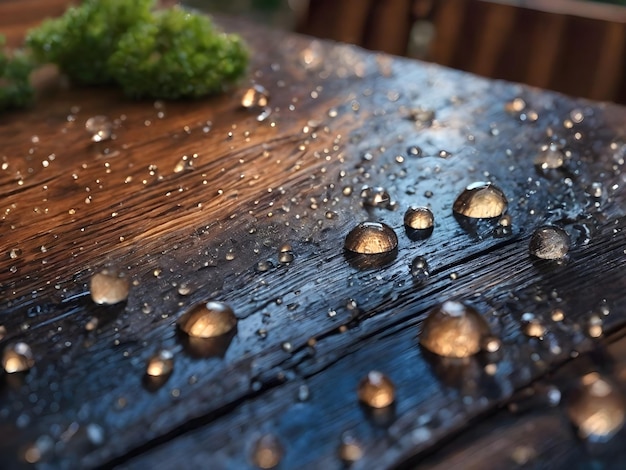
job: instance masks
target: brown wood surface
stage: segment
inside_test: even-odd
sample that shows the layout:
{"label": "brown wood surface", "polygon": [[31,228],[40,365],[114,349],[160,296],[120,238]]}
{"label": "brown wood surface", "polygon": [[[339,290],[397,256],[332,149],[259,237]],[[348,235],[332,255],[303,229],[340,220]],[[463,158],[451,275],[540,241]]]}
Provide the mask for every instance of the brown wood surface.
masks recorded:
{"label": "brown wood surface", "polygon": [[[276,434],[285,451],[279,468],[344,468],[337,451],[343,432],[352,432],[362,443],[365,455],[352,468],[568,468],[617,468],[624,461],[623,430],[609,444],[590,451],[575,435],[566,418],[567,400],[548,410],[532,404],[528,413],[513,415],[505,411],[532,384],[554,384],[566,397],[581,375],[592,369],[610,375],[623,391],[623,329],[626,322],[624,144],[626,109],[585,101],[342,45],[268,30],[237,21],[222,20],[223,27],[243,33],[254,52],[249,74],[241,85],[222,96],[194,102],[130,102],[115,90],[76,88],[57,79],[32,109],[0,115],[0,324],[7,328],[1,347],[18,340],[30,343],[37,363],[27,375],[3,375],[0,390],[0,467],[25,468],[24,451],[37,444],[45,449],[38,468],[251,468],[250,452],[262,433]],[[424,353],[416,340],[423,319],[432,306],[451,297],[468,301],[485,317],[504,345],[490,375],[481,356],[456,369]],[[176,332],[175,321],[190,305],[211,299],[229,302],[239,319],[237,333],[222,357],[198,358],[188,354]],[[464,232],[451,213],[452,202],[468,183],[491,179],[507,193],[513,233],[500,239],[483,227],[476,236]],[[383,269],[359,270],[344,257],[343,241],[351,226],[366,219],[385,221],[400,237],[397,258]],[[574,242],[564,263],[538,262],[527,254],[531,231],[547,222],[565,227]],[[92,274],[106,267],[124,271],[134,282],[125,305],[95,307],[86,288]],[[355,386],[373,368],[385,372],[396,385],[397,403],[381,417],[358,405]],[[161,346],[175,351],[175,372],[159,390],[148,390],[142,382],[146,361]],[[429,205],[435,215],[436,227],[430,239],[414,242],[405,235],[401,216],[409,205]],[[563,170],[540,174],[532,163],[540,147],[553,138],[572,153]],[[257,113],[239,108],[241,93],[254,81],[270,90],[271,117],[259,123]],[[114,140],[93,144],[83,125],[93,115],[106,115],[116,123]],[[362,185],[387,187],[399,209],[365,208],[359,195]],[[549,330],[542,340],[524,336],[520,319],[525,312],[535,312]],[[432,275],[425,285],[413,284],[408,267],[416,255],[426,256]],[[603,336],[593,339],[586,328],[595,313],[603,317]],[[408,118],[415,107],[434,111],[434,121],[420,123]],[[278,263],[279,246],[290,242],[296,258],[288,265]],[[513,98],[523,98],[528,105],[521,115],[504,110]],[[193,170],[173,171],[182,157],[195,155]],[[549,312],[558,307],[566,313],[564,322],[552,322]],[[563,125],[577,109],[585,115],[582,123]],[[520,445],[532,449],[527,463],[517,458]],[[267,259],[275,266],[264,273],[254,268]],[[593,197],[588,187],[601,182],[602,195]],[[85,330],[93,316],[100,320],[96,331]],[[422,156],[410,155],[409,146],[420,146]],[[182,284],[191,287],[187,296],[178,292]],[[299,398],[305,385],[309,398]]]}

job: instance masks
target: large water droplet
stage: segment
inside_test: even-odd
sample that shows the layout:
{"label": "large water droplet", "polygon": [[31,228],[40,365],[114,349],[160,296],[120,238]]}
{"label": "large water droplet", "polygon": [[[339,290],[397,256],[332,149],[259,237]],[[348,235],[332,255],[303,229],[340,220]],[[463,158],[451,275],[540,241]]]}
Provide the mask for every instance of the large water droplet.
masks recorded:
{"label": "large water droplet", "polygon": [[552,143],[553,144],[542,146],[540,153],[536,157],[534,161],[535,165],[543,170],[556,169],[561,168],[565,161],[565,156],[563,152],[556,144]]}
{"label": "large water droplet", "polygon": [[2,365],[5,371],[9,374],[26,371],[33,367],[35,362],[30,346],[22,341],[8,346],[4,349],[2,359]]}
{"label": "large water droplet", "polygon": [[344,246],[346,251],[346,257],[349,263],[360,270],[380,268],[392,262],[397,254],[398,239],[393,229],[384,223],[372,222],[362,222],[350,231],[346,237]]}
{"label": "large water droplet", "polygon": [[553,260],[562,259],[568,253],[570,246],[570,239],[568,234],[561,228],[554,226],[543,226],[535,230],[530,240],[529,247],[530,254],[538,258]]}
{"label": "large water droplet", "polygon": [[105,116],[101,115],[97,115],[89,118],[85,123],[85,128],[90,135],[93,142],[99,142],[110,139],[112,135],[112,129],[113,127],[111,121]]}
{"label": "large water droplet", "polygon": [[345,248],[349,251],[360,254],[379,254],[391,252],[397,248],[398,240],[394,230],[386,224],[377,222],[362,222],[349,232],[345,241]]}
{"label": "large water droplet", "polygon": [[613,385],[596,373],[589,373],[583,377],[579,386],[571,394],[568,398],[568,405],[567,412],[571,421],[576,428],[580,437],[593,442],[606,442],[623,427],[625,416],[625,404],[622,395]]}
{"label": "large water droplet", "polygon": [[491,333],[488,324],[474,308],[457,301],[446,301],[432,309],[423,323],[419,339],[422,346],[431,352],[439,356],[454,358],[466,358],[479,352],[484,343],[483,339]]}
{"label": "large water droplet", "polygon": [[271,434],[266,434],[262,436],[255,442],[252,453],[252,461],[255,466],[261,469],[270,469],[276,467],[280,462],[284,454],[284,450],[280,442],[277,437]]}
{"label": "large water droplet", "polygon": [[237,318],[231,308],[226,303],[215,301],[211,301],[195,305],[179,318],[178,323],[180,329],[191,337],[202,338],[214,338],[226,334],[235,328],[237,324]]}
{"label": "large water droplet", "polygon": [[499,217],[506,211],[508,203],[503,191],[496,186],[489,182],[476,182],[467,186],[463,192],[456,199],[453,206],[453,211],[457,214],[469,218],[485,219]]}
{"label": "large water droplet", "polygon": [[370,371],[359,383],[357,391],[359,400],[364,404],[372,408],[381,409],[389,406],[395,401],[395,387],[391,380],[385,375],[378,371]]}
{"label": "large water droplet", "polygon": [[115,273],[105,270],[93,275],[90,280],[90,292],[92,299],[96,304],[103,305],[112,305],[124,301],[128,298],[129,290],[129,280],[125,277],[121,277]]}

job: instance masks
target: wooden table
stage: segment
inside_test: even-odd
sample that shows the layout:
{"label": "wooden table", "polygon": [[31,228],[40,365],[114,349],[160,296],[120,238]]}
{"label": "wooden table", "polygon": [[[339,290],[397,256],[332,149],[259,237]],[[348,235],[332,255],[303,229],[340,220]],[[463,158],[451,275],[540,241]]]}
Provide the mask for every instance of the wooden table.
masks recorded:
{"label": "wooden table", "polygon": [[[49,85],[33,109],[0,115],[0,313],[0,323],[6,329],[1,346],[23,340],[32,347],[36,363],[26,375],[3,375],[0,387],[0,467],[53,468],[249,468],[255,441],[264,433],[276,436],[285,452],[279,468],[344,468],[337,450],[346,431],[360,441],[364,454],[351,468],[619,468],[626,455],[623,430],[605,445],[591,445],[578,439],[567,418],[568,399],[584,373],[595,371],[611,377],[622,396],[626,383],[623,333],[626,319],[625,199],[626,108],[590,102],[403,59],[225,20],[224,27],[244,33],[253,51],[249,75],[239,88],[222,96],[194,102],[130,102],[114,90],[67,87],[60,79]],[[417,342],[421,324],[430,308],[447,299],[465,300],[477,308],[503,343],[498,358],[472,360],[454,368],[425,354]],[[239,319],[236,335],[222,357],[196,358],[185,352],[176,329],[176,319],[193,304],[212,299],[230,303]],[[503,237],[469,235],[454,219],[451,203],[467,184],[487,179],[502,188],[508,199],[513,231]],[[347,261],[342,244],[349,229],[363,220],[383,221],[394,228],[400,241],[396,259],[383,268],[360,271]],[[527,252],[532,230],[547,223],[563,226],[574,240],[566,262],[537,262]],[[127,303],[108,307],[95,306],[88,293],[89,278],[104,267],[124,271],[133,281]],[[381,370],[396,384],[396,404],[381,415],[358,404],[356,386],[370,370]],[[175,368],[168,382],[154,391],[144,387],[146,360],[163,346],[175,352]],[[403,213],[411,205],[429,205],[436,218],[432,237],[414,242],[404,234]],[[541,145],[558,139],[570,153],[563,169],[543,174],[533,163]],[[269,90],[272,114],[264,120],[239,106],[242,93],[254,81]],[[84,129],[86,119],[102,114],[114,121],[114,139],[94,144]],[[388,209],[363,206],[360,194],[363,185],[385,187],[396,204]],[[432,275],[424,285],[413,283],[408,267],[417,254],[427,258]],[[522,314],[532,311],[548,330],[540,340],[523,334]],[[294,262],[281,265],[278,251],[287,242],[293,247]],[[602,336],[588,333],[594,315],[602,320]],[[554,308],[564,311],[564,321],[552,321]],[[547,406],[555,392],[563,394],[559,405]],[[524,100],[525,109],[511,110],[514,99]],[[184,155],[194,164],[177,172]]]}

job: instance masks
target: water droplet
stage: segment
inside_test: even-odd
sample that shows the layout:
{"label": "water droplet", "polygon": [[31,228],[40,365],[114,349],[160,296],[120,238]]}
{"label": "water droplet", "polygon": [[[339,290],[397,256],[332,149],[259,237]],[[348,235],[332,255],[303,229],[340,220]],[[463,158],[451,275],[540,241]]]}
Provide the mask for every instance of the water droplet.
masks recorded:
{"label": "water droplet", "polygon": [[413,145],[409,147],[408,147],[407,151],[408,155],[416,157],[419,157],[423,155],[423,151],[422,150],[419,146]]}
{"label": "water droplet", "polygon": [[603,321],[601,317],[597,315],[592,315],[589,319],[587,327],[588,335],[593,338],[598,338],[602,336],[603,332]]}
{"label": "water droplet", "polygon": [[561,148],[559,148],[556,144],[552,143],[553,144],[542,146],[540,153],[536,157],[534,161],[534,165],[542,169],[542,170],[557,169],[562,167],[565,161],[565,155]]}
{"label": "water droplet", "polygon": [[189,285],[185,284],[181,284],[178,288],[177,290],[178,294],[182,296],[186,296],[190,294],[192,292],[192,288]]}
{"label": "water droplet", "polygon": [[170,350],[164,349],[158,352],[148,360],[146,368],[146,376],[158,378],[160,377],[169,376],[173,370],[174,364],[174,355]]}
{"label": "water droplet", "polygon": [[511,101],[506,103],[505,106],[505,111],[512,114],[519,113],[523,111],[526,107],[526,104],[524,100],[520,98],[516,98]]}
{"label": "water droplet", "polygon": [[489,336],[490,330],[488,324],[474,308],[457,301],[446,301],[432,309],[423,323],[419,339],[421,345],[431,352],[439,356],[454,358],[465,358],[480,352],[485,336]]}
{"label": "water droplet", "polygon": [[224,335],[234,329],[237,324],[237,318],[231,308],[226,303],[215,301],[211,301],[196,305],[183,314],[178,321],[179,328],[185,333],[191,337],[200,338],[212,338]]}
{"label": "water droplet", "polygon": [[344,433],[341,438],[341,443],[339,449],[339,457],[343,462],[347,464],[351,464],[359,460],[363,457],[364,451],[361,444],[355,437],[348,433]]}
{"label": "water droplet", "polygon": [[538,258],[553,260],[562,259],[568,253],[570,246],[570,239],[568,234],[561,228],[554,226],[542,226],[535,230],[530,240],[529,247],[530,254]]}
{"label": "water droplet", "polygon": [[485,219],[499,217],[506,211],[508,203],[506,198],[501,189],[489,182],[476,182],[467,186],[463,192],[458,196],[453,205],[453,211],[457,214],[469,218]]}
{"label": "water droplet", "polygon": [[243,95],[241,101],[241,106],[247,109],[258,108],[262,108],[266,107],[269,103],[269,92],[262,86],[258,84],[254,84],[254,85],[246,90]]}
{"label": "water droplet", "polygon": [[35,361],[30,346],[22,341],[17,343],[8,345],[3,351],[2,362],[3,367],[6,373],[13,374],[11,373],[25,372],[34,366]]}
{"label": "water droplet", "polygon": [[99,142],[110,139],[112,135],[112,131],[113,127],[112,122],[105,116],[101,115],[97,115],[89,118],[85,123],[85,128],[90,135],[93,142]]}
{"label": "water droplet", "polygon": [[289,251],[284,251],[286,252],[280,252],[278,258],[279,263],[284,264],[289,264],[294,261],[294,256],[293,252]]}
{"label": "water droplet", "polygon": [[495,229],[494,233],[496,237],[500,238],[508,236],[512,234],[512,217],[508,214],[504,214],[498,221],[498,223]]}
{"label": "water droplet", "polygon": [[255,270],[258,272],[266,272],[273,268],[274,266],[272,262],[268,260],[263,260],[256,263]]}
{"label": "water droplet", "polygon": [[12,249],[9,251],[9,255],[10,259],[17,259],[22,254],[22,250],[18,248],[14,249]]}
{"label": "water droplet", "polygon": [[598,182],[593,182],[586,190],[587,194],[588,194],[594,198],[598,199],[602,197],[605,191],[604,192],[604,187],[602,183]]}
{"label": "water droplet", "polygon": [[431,210],[426,207],[411,207],[405,212],[404,219],[404,223],[406,227],[415,230],[425,230],[432,229],[434,224],[434,216]]}
{"label": "water droplet", "polygon": [[398,240],[396,235],[392,228],[383,223],[375,222],[362,222],[349,232],[345,241],[345,248],[349,251],[360,254],[378,254],[391,252],[397,248]]}
{"label": "water droplet", "polygon": [[598,374],[594,372],[583,376],[579,385],[570,395],[567,402],[567,412],[570,420],[577,429],[578,435],[582,438],[594,442],[606,442],[623,427],[625,415],[625,405],[624,400],[619,391],[610,383]]}
{"label": "water droplet", "polygon": [[521,316],[522,331],[527,337],[542,338],[546,335],[546,328],[542,321],[536,317],[533,313],[527,312]]}
{"label": "water droplet", "polygon": [[551,317],[554,322],[559,322],[564,320],[565,316],[564,311],[558,308],[555,308],[552,312]]}
{"label": "water droplet", "polygon": [[127,278],[105,270],[95,274],[91,278],[89,287],[92,300],[97,304],[102,305],[112,305],[127,300],[129,293],[129,282]]}
{"label": "water droplet", "polygon": [[422,284],[426,282],[430,275],[428,262],[425,258],[421,256],[416,256],[413,260],[410,267],[411,276],[413,277],[414,282],[418,284]]}
{"label": "water droplet", "polygon": [[194,154],[192,157],[185,155],[177,162],[175,166],[173,171],[176,173],[180,173],[184,171],[190,170],[194,170],[194,161],[197,157],[197,154]]}
{"label": "water droplet", "polygon": [[280,462],[284,454],[284,450],[280,442],[277,437],[271,434],[265,434],[256,441],[253,448],[252,457],[252,461],[255,466],[261,469],[270,469],[276,467]]}
{"label": "water droplet", "polygon": [[378,409],[390,406],[395,401],[395,387],[391,380],[385,375],[378,371],[371,371],[359,382],[357,391],[359,400],[369,407]]}
{"label": "water droplet", "polygon": [[392,228],[383,223],[373,222],[362,222],[350,231],[346,237],[344,246],[346,259],[354,267],[361,270],[380,268],[392,262],[395,258],[398,252],[397,248],[398,240],[396,235]]}
{"label": "water droplet", "polygon": [[309,400],[310,396],[310,391],[309,387],[305,384],[303,384],[298,387],[298,391],[297,396],[298,400],[302,402]]}
{"label": "water droplet", "polygon": [[390,195],[384,188],[380,187],[369,187],[365,186],[362,190],[360,194],[362,201],[365,206],[385,208],[388,208],[391,201]]}
{"label": "water droplet", "polygon": [[99,319],[94,316],[89,318],[89,319],[85,325],[85,330],[88,331],[93,331],[97,328],[99,323]]}

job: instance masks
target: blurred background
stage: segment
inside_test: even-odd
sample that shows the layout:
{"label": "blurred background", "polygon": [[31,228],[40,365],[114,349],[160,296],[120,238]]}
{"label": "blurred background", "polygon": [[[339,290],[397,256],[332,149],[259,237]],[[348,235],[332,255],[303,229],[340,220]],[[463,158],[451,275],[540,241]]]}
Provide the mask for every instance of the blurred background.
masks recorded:
{"label": "blurred background", "polygon": [[626,0],[585,1],[581,0],[228,0],[185,0],[186,4],[209,12],[243,16],[270,26],[334,40],[356,44],[369,49],[430,61],[488,77],[510,80],[586,98],[626,103]]}

